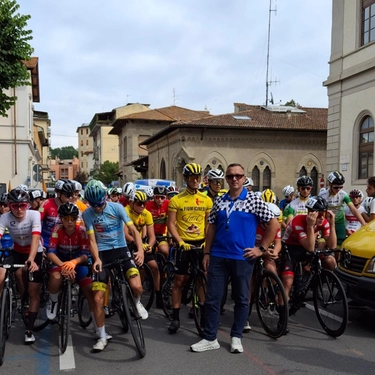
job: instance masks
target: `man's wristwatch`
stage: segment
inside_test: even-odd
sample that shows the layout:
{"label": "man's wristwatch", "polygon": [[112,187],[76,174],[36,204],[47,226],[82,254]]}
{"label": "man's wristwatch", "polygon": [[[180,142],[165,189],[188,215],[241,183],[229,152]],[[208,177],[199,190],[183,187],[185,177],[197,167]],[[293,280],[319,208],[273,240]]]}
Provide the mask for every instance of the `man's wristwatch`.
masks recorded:
{"label": "man's wristwatch", "polygon": [[268,250],[261,245],[259,247],[259,248],[262,253],[264,253]]}

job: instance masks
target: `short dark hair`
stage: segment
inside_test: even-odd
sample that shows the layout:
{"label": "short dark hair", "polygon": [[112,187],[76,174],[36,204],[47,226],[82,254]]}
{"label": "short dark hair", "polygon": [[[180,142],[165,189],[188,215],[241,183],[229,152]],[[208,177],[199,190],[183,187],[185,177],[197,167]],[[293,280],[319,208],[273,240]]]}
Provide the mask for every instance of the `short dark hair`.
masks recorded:
{"label": "short dark hair", "polygon": [[227,170],[232,167],[241,167],[244,172],[244,168],[241,164],[237,163],[232,163],[228,165]]}
{"label": "short dark hair", "polygon": [[368,184],[373,186],[374,188],[375,186],[375,176],[371,176],[373,177],[370,177],[367,181]]}

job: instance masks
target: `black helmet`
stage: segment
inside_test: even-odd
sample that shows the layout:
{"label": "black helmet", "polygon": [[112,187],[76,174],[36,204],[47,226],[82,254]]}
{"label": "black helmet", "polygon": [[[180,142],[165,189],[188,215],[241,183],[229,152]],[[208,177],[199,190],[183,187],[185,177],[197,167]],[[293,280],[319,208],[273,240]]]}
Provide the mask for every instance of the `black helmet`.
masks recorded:
{"label": "black helmet", "polygon": [[307,176],[302,176],[298,178],[296,183],[298,187],[304,187],[308,186],[312,187],[313,185],[313,181],[311,177]]}
{"label": "black helmet", "polygon": [[200,175],[202,174],[202,170],[200,165],[195,163],[191,163],[185,165],[182,172],[183,176],[188,177],[194,175]]}
{"label": "black helmet", "polygon": [[56,192],[59,192],[64,194],[68,196],[73,196],[76,190],[76,186],[75,185],[72,181],[64,179],[63,179],[56,181],[55,188]]}
{"label": "black helmet", "polygon": [[313,196],[308,199],[305,205],[305,207],[312,211],[325,211],[328,209],[328,205],[326,201],[323,197],[317,196]]}
{"label": "black helmet", "polygon": [[161,195],[166,196],[167,194],[167,188],[163,186],[155,186],[153,189],[153,194],[156,195]]}
{"label": "black helmet", "polygon": [[7,198],[9,203],[29,203],[29,193],[25,191],[17,188],[12,190],[8,193],[8,194]]}
{"label": "black helmet", "polygon": [[5,203],[7,202],[7,198],[8,194],[4,193],[5,194],[1,194],[0,197],[0,203]]}
{"label": "black helmet", "polygon": [[328,175],[327,180],[332,184],[339,185],[343,185],[345,182],[345,178],[340,172],[336,171],[335,171],[333,172],[332,172]]}
{"label": "black helmet", "polygon": [[39,198],[43,199],[43,192],[44,191],[36,189],[38,190],[29,191],[30,201],[34,201],[35,199]]}
{"label": "black helmet", "polygon": [[77,206],[70,202],[68,202],[59,206],[58,211],[58,215],[61,217],[72,216],[76,216],[77,218],[79,214],[79,210]]}

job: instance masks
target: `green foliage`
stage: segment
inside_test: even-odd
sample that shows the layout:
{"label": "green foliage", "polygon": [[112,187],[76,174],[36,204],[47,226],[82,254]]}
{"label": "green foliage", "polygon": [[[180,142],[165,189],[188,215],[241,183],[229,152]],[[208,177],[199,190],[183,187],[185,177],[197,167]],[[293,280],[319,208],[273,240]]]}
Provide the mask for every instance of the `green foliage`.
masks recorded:
{"label": "green foliage", "polygon": [[79,182],[83,185],[85,185],[87,182],[89,178],[89,175],[85,172],[77,172],[76,177],[75,175],[74,180],[78,181]]}
{"label": "green foliage", "polygon": [[117,173],[119,169],[119,164],[117,161],[116,163],[108,161],[105,161],[100,167],[100,169],[92,173],[93,178],[101,181],[102,182],[107,186],[113,181],[118,179],[118,176],[114,174]]}
{"label": "green foliage", "polygon": [[51,153],[51,158],[53,159],[57,156],[60,160],[71,159],[73,159],[74,155],[76,157],[78,157],[78,151],[72,146],[65,146],[61,148],[60,148],[50,149]]}
{"label": "green foliage", "polygon": [[23,29],[27,26],[27,22],[30,18],[30,15],[21,15],[15,12],[20,8],[15,0],[0,0],[0,116],[8,117],[6,111],[10,109],[15,103],[17,99],[15,96],[10,96],[5,94],[4,90],[20,86],[30,85],[29,74],[23,60],[30,60],[33,50],[28,41],[32,39],[32,31]]}
{"label": "green foliage", "polygon": [[293,100],[295,99],[291,99],[291,100],[287,102],[283,105],[288,106],[296,107],[297,108],[302,106],[298,103]]}

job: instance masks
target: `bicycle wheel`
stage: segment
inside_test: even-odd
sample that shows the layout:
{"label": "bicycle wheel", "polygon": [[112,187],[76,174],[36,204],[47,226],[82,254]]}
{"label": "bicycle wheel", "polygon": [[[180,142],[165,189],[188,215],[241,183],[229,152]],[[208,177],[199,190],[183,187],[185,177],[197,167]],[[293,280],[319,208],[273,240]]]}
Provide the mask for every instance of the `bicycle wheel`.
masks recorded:
{"label": "bicycle wheel", "polygon": [[4,287],[1,298],[1,304],[0,327],[0,367],[3,363],[3,360],[5,351],[6,341],[9,335],[10,310],[10,303],[9,292],[8,288]]}
{"label": "bicycle wheel", "polygon": [[111,308],[112,310],[117,312],[123,329],[126,334],[129,330],[129,326],[124,309],[124,306],[122,302],[122,297],[121,290],[119,282],[119,280],[115,280],[114,275],[112,281],[111,279],[112,285],[111,291],[112,293],[111,304]]}
{"label": "bicycle wheel", "polygon": [[82,290],[82,289],[79,290],[78,301],[78,315],[79,323],[81,327],[86,328],[89,326],[92,321],[92,317],[89,308],[88,302]]}
{"label": "bicycle wheel", "polygon": [[205,275],[200,269],[192,280],[192,311],[195,324],[197,330],[199,335],[203,338],[204,318],[205,320],[204,307],[204,301],[201,299],[205,297],[207,290],[207,280]]}
{"label": "bicycle wheel", "polygon": [[272,272],[265,270],[264,271],[255,282],[254,288],[257,313],[260,321],[263,328],[269,336],[276,339],[282,336],[287,326],[288,318],[288,304],[284,288],[282,283],[278,276]]}
{"label": "bicycle wheel", "polygon": [[142,328],[141,323],[141,319],[138,313],[136,306],[135,301],[130,288],[129,285],[121,284],[121,291],[125,314],[127,319],[132,336],[138,352],[142,358],[145,356],[146,352],[144,337]]}
{"label": "bicycle wheel", "polygon": [[163,306],[162,307],[165,314],[168,319],[172,320],[172,291],[174,279],[174,267],[173,263],[168,261],[163,268],[161,275],[161,290],[162,302]]}
{"label": "bicycle wheel", "polygon": [[330,336],[337,337],[343,334],[346,328],[348,317],[348,307],[347,300],[343,286],[337,276],[332,272],[328,270],[322,270],[320,275],[316,276],[313,292],[313,298],[315,311],[320,324],[323,328]]}
{"label": "bicycle wheel", "polygon": [[63,286],[60,298],[59,321],[60,319],[60,347],[61,353],[65,352],[67,347],[69,332],[70,323],[71,309],[71,304],[72,296],[71,285],[70,281],[65,280]]}
{"label": "bicycle wheel", "polygon": [[141,302],[147,311],[151,308],[154,299],[155,291],[155,284],[153,275],[151,270],[149,266],[145,263],[140,270],[139,269],[142,283],[143,292],[141,298]]}

